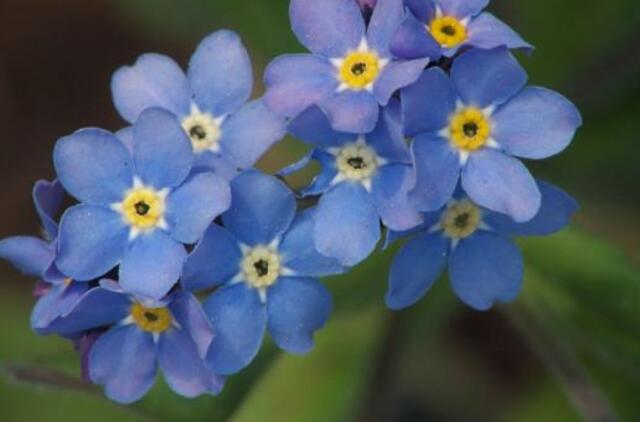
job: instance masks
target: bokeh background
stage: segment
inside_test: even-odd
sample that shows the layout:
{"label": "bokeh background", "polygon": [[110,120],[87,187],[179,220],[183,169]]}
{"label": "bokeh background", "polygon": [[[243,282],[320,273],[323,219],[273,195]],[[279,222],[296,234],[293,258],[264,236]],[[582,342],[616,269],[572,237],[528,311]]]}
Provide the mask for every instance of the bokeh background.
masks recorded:
{"label": "bokeh background", "polygon": [[[524,292],[516,303],[485,313],[471,312],[456,301],[445,278],[417,307],[392,315],[382,303],[391,252],[379,253],[349,276],[327,280],[336,297],[336,312],[325,330],[319,332],[317,349],[307,357],[283,356],[268,343],[255,364],[241,375],[231,378],[220,397],[183,400],[168,392],[161,382],[146,400],[129,408],[113,404],[78,379],[78,360],[70,344],[55,338],[39,338],[29,330],[33,282],[16,274],[7,263],[0,262],[0,421],[148,420],[319,421],[445,421],[488,420],[505,421],[640,420],[640,136],[640,4],[635,0],[495,0],[490,8],[538,48],[531,57],[519,56],[530,73],[530,82],[554,88],[578,103],[586,122],[570,149],[560,156],[531,166],[543,177],[561,186],[579,198],[582,208],[572,228],[554,237],[522,241],[528,265]],[[278,54],[301,50],[288,27],[287,0],[0,0],[0,237],[38,231],[29,191],[36,179],[53,177],[51,151],[56,139],[81,127],[96,126],[117,130],[123,125],[111,103],[109,84],[111,73],[144,52],[167,53],[184,65],[201,37],[218,28],[238,30],[253,55],[257,80],[270,59]],[[271,171],[302,155],[305,148],[290,139],[270,152],[259,166]],[[291,180],[301,185],[309,174]]]}

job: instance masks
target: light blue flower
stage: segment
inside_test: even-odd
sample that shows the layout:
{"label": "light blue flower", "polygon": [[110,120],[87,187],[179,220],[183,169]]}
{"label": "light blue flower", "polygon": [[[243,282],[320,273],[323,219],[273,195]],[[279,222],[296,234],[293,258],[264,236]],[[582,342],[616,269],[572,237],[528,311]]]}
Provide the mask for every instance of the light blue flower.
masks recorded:
{"label": "light blue flower", "polygon": [[40,181],[35,184],[33,191],[33,200],[43,228],[45,238],[22,236],[7,238],[0,241],[0,258],[10,262],[25,275],[42,280],[35,290],[35,294],[39,298],[31,314],[31,328],[39,334],[44,335],[52,333],[52,324],[60,317],[70,312],[78,299],[88,288],[87,283],[78,283],[64,275],[54,265],[57,249],[58,226],[55,220],[64,196],[64,191],[58,181],[51,182]]}
{"label": "light blue flower", "polygon": [[89,380],[104,387],[107,397],[120,403],[129,404],[142,398],[151,388],[155,382],[157,372],[160,367],[168,385],[178,394],[191,398],[207,393],[216,394],[222,390],[224,380],[205,366],[203,358],[214,334],[207,318],[195,297],[185,292],[177,292],[160,301],[151,301],[133,296],[123,292],[117,283],[104,279],[99,287],[93,288],[84,295],[70,314],[56,323],[56,330],[70,337],[98,328],[108,328],[97,339],[93,338],[86,354]]}
{"label": "light blue flower", "polygon": [[122,117],[132,124],[144,110],[151,107],[159,107],[169,110],[177,116],[190,139],[196,156],[196,167],[214,170],[223,177],[230,178],[235,176],[238,170],[252,167],[268,148],[281,139],[285,132],[284,122],[265,107],[261,100],[248,102],[253,88],[253,77],[250,58],[238,35],[228,30],[220,30],[209,35],[200,44],[191,58],[186,76],[177,63],[169,57],[158,54],[147,54],[140,56],[134,65],[122,67],[114,75],[112,81],[112,92],[115,106]]}
{"label": "light blue flower", "polygon": [[380,238],[380,220],[388,228],[398,231],[408,230],[422,223],[422,215],[409,203],[407,194],[413,180],[409,151],[402,132],[398,102],[393,101],[382,113],[375,130],[368,134],[357,135],[333,131],[325,115],[316,106],[308,109],[292,122],[289,129],[292,135],[312,145],[314,149],[300,162],[282,171],[283,176],[298,170],[314,158],[322,165],[322,171],[313,181],[310,186],[301,192],[302,196],[321,195],[314,217],[314,244],[320,253],[336,259],[346,266],[353,266],[367,258],[374,250]]}
{"label": "light blue flower", "polygon": [[413,137],[412,150],[416,174],[416,183],[411,195],[418,209],[426,212],[438,210],[450,200],[460,180],[463,188],[474,202],[493,211],[510,215],[515,221],[524,222],[534,217],[539,209],[541,196],[533,178],[521,161],[514,157],[540,160],[557,154],[568,146],[582,122],[580,114],[574,105],[560,94],[540,87],[524,87],[528,76],[512,55],[504,47],[492,50],[472,50],[455,59],[450,77],[440,68],[427,69],[416,84],[402,91],[402,105],[406,136]]}
{"label": "light blue flower", "polygon": [[225,228],[213,224],[187,260],[181,282],[186,290],[198,290],[219,287],[202,306],[212,322],[215,334],[206,358],[208,365],[217,373],[225,375],[235,373],[249,364],[257,354],[267,329],[275,342],[280,348],[293,353],[307,353],[313,346],[313,333],[325,325],[331,309],[331,297],[327,289],[318,281],[316,277],[339,273],[343,270],[336,262],[319,254],[313,247],[312,234],[312,210],[307,210],[296,216],[296,203],[292,192],[279,180],[250,169],[231,181],[233,200],[232,208],[221,217]]}
{"label": "light blue flower", "polygon": [[378,0],[367,27],[358,4],[353,0],[290,0],[290,17],[293,30],[299,41],[313,54],[289,54],[276,58],[268,67],[265,73],[266,94],[265,101],[270,108],[286,117],[294,117],[312,105],[318,105],[329,118],[332,126],[337,130],[352,133],[367,133],[373,130],[378,120],[380,106],[386,106],[396,91],[416,81],[430,59],[398,60],[392,56],[390,49],[391,40],[404,16],[403,0]]}
{"label": "light blue flower", "polygon": [[183,244],[194,244],[199,240],[215,217],[228,208],[231,200],[228,182],[219,176],[204,172],[191,175],[194,158],[190,142],[173,114],[162,109],[146,109],[133,126],[133,153],[115,135],[100,129],[85,129],[59,140],[54,150],[54,162],[58,176],[65,189],[82,203],[67,210],[62,217],[58,243],[57,267],[76,281],[89,281],[100,277],[119,265],[119,281],[128,292],[157,299],[164,296],[178,280],[187,254]]}
{"label": "light blue flower", "polygon": [[520,251],[510,238],[518,236],[546,236],[561,230],[568,225],[572,216],[578,209],[577,203],[563,191],[545,182],[538,182],[542,195],[542,206],[535,218],[525,223],[517,223],[507,216],[489,211],[476,205],[464,195],[458,195],[443,210],[425,215],[425,223],[421,228],[410,233],[390,233],[390,241],[409,235],[413,237],[399,251],[392,264],[389,277],[389,289],[386,296],[386,303],[389,308],[397,310],[412,306],[424,296],[448,266],[453,291],[464,303],[477,310],[488,310],[497,302],[503,303],[513,301],[520,293],[523,276],[523,261]]}
{"label": "light blue flower", "polygon": [[392,47],[393,53],[405,59],[412,59],[438,56],[442,54],[447,57],[452,57],[463,48],[470,47],[485,49],[491,49],[504,46],[510,49],[523,49],[529,51],[534,48],[525,41],[511,28],[491,14],[482,10],[487,7],[489,0],[405,0],[408,11],[406,18],[394,36]]}

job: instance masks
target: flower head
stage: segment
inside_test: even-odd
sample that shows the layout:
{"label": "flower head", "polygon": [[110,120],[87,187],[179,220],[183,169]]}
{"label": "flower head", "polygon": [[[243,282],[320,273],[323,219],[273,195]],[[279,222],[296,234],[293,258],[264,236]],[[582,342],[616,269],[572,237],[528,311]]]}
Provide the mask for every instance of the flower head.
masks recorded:
{"label": "flower head", "polygon": [[58,141],[54,154],[55,167],[64,188],[81,203],[67,210],[62,217],[59,238],[59,253],[56,259],[56,266],[75,280],[88,281],[102,276],[119,265],[119,281],[128,292],[157,299],[163,297],[178,280],[186,254],[184,244],[196,243],[214,218],[229,207],[230,197],[228,182],[219,176],[206,172],[191,174],[194,159],[190,142],[173,114],[161,109],[148,109],[141,114],[133,128],[132,152],[114,134],[98,129],[87,129],[79,131]]}
{"label": "flower head", "polygon": [[258,353],[266,329],[280,348],[293,353],[306,353],[313,347],[313,334],[325,324],[331,309],[331,298],[329,292],[316,278],[321,276],[340,273],[343,269],[337,262],[319,254],[312,245],[313,210],[308,210],[296,216],[295,198],[289,189],[275,178],[250,169],[232,181],[233,206],[222,217],[224,228],[213,224],[187,260],[181,284],[188,291],[217,287],[216,291],[207,299],[203,306],[213,325],[215,336],[207,355],[207,363],[218,374],[233,374],[248,365]]}
{"label": "flower head", "polygon": [[[523,265],[521,253],[510,238],[517,236],[546,236],[561,230],[569,224],[571,217],[578,207],[576,201],[559,189],[545,182],[538,182],[542,195],[542,207],[534,219],[525,223],[517,223],[507,216],[490,211],[479,206],[461,193],[440,211],[425,215],[425,224],[408,234],[414,236],[399,251],[392,264],[389,277],[389,288],[386,298],[387,306],[393,309],[402,309],[414,304],[425,295],[448,266],[452,287],[457,296],[468,305],[477,310],[487,310],[497,302],[508,302],[514,300],[520,292],[523,276]],[[407,234],[391,233],[391,241]]]}
{"label": "flower head", "polygon": [[414,59],[424,57],[431,57],[442,54],[447,57],[452,57],[464,47],[473,47],[483,49],[491,49],[499,47],[506,47],[510,49],[518,49],[533,50],[532,46],[526,42],[508,26],[491,14],[482,11],[488,4],[490,0],[405,0],[409,13],[394,36],[391,49],[393,53],[405,59]]}
{"label": "flower head", "polygon": [[[175,292],[162,301],[151,301],[125,293],[115,282],[103,280],[100,287],[93,288],[81,297],[73,311],[57,322],[56,330],[69,336],[82,336],[88,332],[89,344],[85,346],[83,351],[87,358],[88,378],[94,383],[105,386],[106,395],[112,400],[127,404],[141,399],[152,387],[159,367],[170,387],[177,393],[187,397],[195,397],[205,393],[218,394],[222,388],[224,380],[206,367],[202,359],[213,337],[212,328],[195,297],[185,292]],[[107,326],[101,332],[90,331]]]}
{"label": "flower head", "polygon": [[113,75],[112,92],[115,105],[122,117],[132,124],[146,108],[159,107],[169,110],[177,116],[192,145],[196,158],[195,166],[211,170],[227,178],[237,175],[237,169],[251,168],[267,149],[282,138],[285,130],[283,121],[265,107],[261,100],[248,102],[253,86],[252,68],[248,54],[239,37],[231,31],[221,30],[207,36],[200,44],[191,59],[186,75],[175,61],[166,56],[155,54],[143,54],[133,66],[122,67]]}
{"label": "flower head", "polygon": [[410,229],[422,223],[422,217],[408,201],[407,193],[412,181],[409,150],[402,134],[402,128],[399,122],[399,104],[394,101],[384,110],[374,132],[358,135],[333,131],[325,115],[317,108],[313,107],[304,112],[290,124],[290,132],[296,137],[312,145],[314,149],[300,162],[282,171],[286,175],[298,170],[312,159],[319,161],[322,166],[322,171],[307,188],[301,191],[302,196],[321,195],[314,219],[314,240],[316,248],[323,254],[334,258],[347,266],[353,266],[368,257],[375,248],[380,238],[380,219],[385,226],[398,231]]}
{"label": "flower head", "polygon": [[534,217],[540,206],[540,193],[532,176],[516,157],[528,159],[543,159],[559,153],[568,146],[582,122],[580,114],[574,105],[561,95],[546,89],[537,87],[524,87],[528,76],[505,47],[492,50],[473,50],[463,54],[454,62],[450,77],[438,68],[427,69],[416,84],[401,91],[406,136],[413,137],[412,151],[416,174],[416,182],[411,194],[417,209],[427,212],[439,209],[450,200],[460,180],[467,195],[476,203],[493,211],[510,215],[515,221],[524,222]]}
{"label": "flower head", "polygon": [[266,90],[265,101],[270,108],[286,117],[294,117],[310,106],[317,105],[328,117],[332,126],[339,131],[353,133],[367,133],[374,129],[378,119],[380,105],[386,106],[396,90],[415,82],[430,59],[406,60],[396,60],[390,52],[391,38],[402,21],[404,14],[402,0],[379,0],[376,4],[368,27],[355,0],[292,0],[290,6],[290,16],[293,29],[298,39],[312,54],[280,56],[270,64],[265,75]]}

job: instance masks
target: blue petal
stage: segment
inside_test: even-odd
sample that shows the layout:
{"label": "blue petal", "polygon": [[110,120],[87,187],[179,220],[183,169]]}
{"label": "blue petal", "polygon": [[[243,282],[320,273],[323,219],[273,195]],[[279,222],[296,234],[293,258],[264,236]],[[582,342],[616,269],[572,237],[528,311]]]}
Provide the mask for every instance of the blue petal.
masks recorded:
{"label": "blue petal", "polygon": [[120,263],[128,242],[129,229],[124,223],[121,216],[117,213],[104,208],[88,205],[79,205],[71,208],[65,212],[61,221],[58,245],[59,250],[56,265],[61,272],[78,281],[88,281],[102,276]]}
{"label": "blue petal", "polygon": [[84,129],[61,139],[57,142],[54,151],[54,163],[57,174],[61,182],[67,191],[80,201],[94,204],[107,205],[121,201],[124,194],[133,185],[132,176],[133,164],[128,150],[112,133],[99,129]]}
{"label": "blue petal", "polygon": [[194,166],[192,170],[192,174],[202,172],[213,173],[228,181],[230,181],[238,175],[241,171],[223,157],[210,151],[205,151],[195,156]]}
{"label": "blue petal", "polygon": [[330,188],[333,181],[337,174],[337,170],[335,166],[336,157],[329,153],[319,150],[314,150],[312,153],[312,158],[320,163],[321,167],[321,172],[315,177],[310,185],[299,192],[299,196],[305,197],[323,194]]}
{"label": "blue petal", "polygon": [[331,58],[342,57],[351,49],[355,49],[365,35],[365,24],[358,6],[354,0],[325,0],[321,1],[309,0],[292,0],[289,9],[292,28],[300,43],[312,52]]}
{"label": "blue petal", "polygon": [[527,80],[527,74],[518,62],[504,46],[493,50],[483,50],[475,49],[463,54],[454,62],[451,72],[451,78],[465,104],[483,107],[502,104],[507,101],[523,88]]}
{"label": "blue petal", "polygon": [[59,210],[64,196],[64,189],[59,181],[49,182],[44,180],[40,180],[35,185],[33,189],[32,195],[35,206],[41,222],[46,233],[49,239],[56,239],[58,231],[58,225],[54,219]]}
{"label": "blue petal", "polygon": [[168,110],[179,116],[184,116],[189,114],[191,99],[191,91],[188,80],[179,65],[169,57],[158,54],[145,54],[140,56],[134,65],[121,67],[113,76],[111,86],[114,104],[121,116],[130,123],[135,122],[140,114],[147,108],[160,107]]}
{"label": "blue petal", "polygon": [[376,82],[374,86],[374,94],[377,100],[382,106],[386,106],[393,95],[400,89],[410,85],[417,81],[430,61],[427,57],[426,59],[421,59],[406,61],[393,61],[385,66]]}
{"label": "blue petal", "polygon": [[188,333],[197,346],[198,354],[201,358],[205,357],[211,342],[214,336],[213,328],[209,319],[204,312],[198,300],[194,295],[181,291],[172,294],[172,299],[169,305],[170,311],[182,330]]}
{"label": "blue petal", "polygon": [[332,128],[328,118],[318,106],[312,106],[301,113],[294,119],[290,123],[288,129],[291,135],[315,147],[324,149],[341,146],[350,141],[355,142],[357,136],[350,133],[339,132]]}
{"label": "blue petal", "polygon": [[181,186],[170,194],[167,199],[166,219],[169,226],[171,236],[179,242],[187,244],[194,244],[202,237],[205,231],[215,218],[228,209],[231,203],[231,194],[229,184],[225,179],[211,173],[200,173],[191,177]]}
{"label": "blue petal", "polygon": [[275,112],[284,117],[294,117],[307,108],[333,95],[338,87],[338,81],[336,77],[336,69],[328,60],[320,57],[306,54],[299,54],[295,55],[283,55],[273,60],[266,69],[264,78],[266,89],[264,100],[267,106]]}
{"label": "blue petal", "polygon": [[485,49],[491,49],[502,46],[505,46],[510,49],[518,49],[533,50],[532,46],[521,38],[516,32],[496,17],[489,13],[483,13],[471,21],[468,27],[468,42],[475,47]]}
{"label": "blue petal", "polygon": [[186,259],[187,254],[183,245],[170,238],[167,234],[158,229],[149,234],[143,234],[134,241],[128,251],[124,255],[119,271],[119,280],[123,289],[129,293],[158,300],[165,296],[178,281],[181,275],[183,265]]}
{"label": "blue petal", "polygon": [[262,343],[266,326],[267,317],[266,308],[261,302],[257,291],[243,283],[239,283],[231,286],[225,287],[215,292],[203,305],[205,311],[211,320],[215,335],[206,358],[207,365],[216,373],[223,375],[229,375],[239,371],[251,363],[257,354]]}
{"label": "blue petal", "polygon": [[489,4],[489,0],[435,0],[441,7],[445,15],[452,16],[462,19],[479,14]]}
{"label": "blue petal", "polygon": [[441,208],[452,198],[459,180],[461,167],[458,153],[450,146],[447,140],[438,136],[425,134],[417,137],[414,141],[412,147],[416,177],[416,184],[410,194],[418,210],[425,211],[435,211]]}
{"label": "blue petal", "polygon": [[215,224],[212,224],[194,250],[189,256],[186,261],[181,279],[182,286],[189,291],[195,291],[210,288],[226,282],[239,273],[242,254],[235,238],[225,229]]}
{"label": "blue petal", "polygon": [[286,126],[284,120],[268,109],[262,100],[257,100],[246,105],[224,122],[222,129],[222,137],[220,141],[221,153],[225,158],[239,168],[243,169],[252,167],[270,147],[283,138],[286,133]]}
{"label": "blue petal", "polygon": [[450,257],[449,268],[452,287],[458,297],[468,305],[477,310],[489,310],[495,302],[506,303],[515,299],[520,292],[523,276],[523,265],[522,256],[518,248],[509,240],[492,233],[484,232],[478,232],[472,236],[461,241]]}
{"label": "blue petal", "polygon": [[89,359],[89,366],[90,378],[94,383],[105,386],[105,393],[108,398],[121,404],[130,404],[140,399],[150,390],[154,383],[157,369],[156,347],[151,334],[142,332],[134,326],[130,325],[115,328],[102,335],[91,348]]}
{"label": "blue petal", "polygon": [[391,57],[390,46],[391,42],[394,35],[404,18],[404,11],[403,0],[378,0],[373,12],[367,30],[367,40],[370,48],[375,51],[382,57]]}
{"label": "blue petal", "polygon": [[231,182],[232,199],[232,206],[223,216],[224,226],[236,236],[239,241],[251,246],[259,244],[269,244],[285,232],[293,220],[296,209],[296,202],[292,192],[281,182],[275,178],[254,170],[250,170],[245,172]]}
{"label": "blue petal", "polygon": [[158,345],[158,362],[163,373],[165,379],[173,391],[187,398],[194,398],[205,393],[216,394],[221,391],[224,383],[223,378],[217,375],[210,369],[206,367],[203,361],[199,356],[196,345],[188,333],[179,329],[175,329],[163,333],[160,337]]}
{"label": "blue petal", "polygon": [[123,320],[129,315],[131,303],[130,299],[128,295],[107,290],[101,287],[97,287],[88,291],[74,304],[73,309],[66,313],[55,323],[54,328],[57,333],[69,337],[80,333],[89,330],[118,323]]}
{"label": "blue petal", "polygon": [[436,61],[441,55],[441,47],[425,28],[425,23],[416,19],[413,14],[408,13],[404,21],[395,34],[392,41],[391,48],[392,53],[400,58],[407,59],[430,58]]}
{"label": "blue petal", "polygon": [[343,273],[344,269],[336,260],[329,258],[318,253],[313,244],[314,210],[310,209],[299,214],[293,222],[290,228],[284,236],[279,248],[280,253],[283,257],[285,267],[291,270],[297,275],[313,277],[321,277],[330,275]]}
{"label": "blue petal", "polygon": [[[392,163],[411,163],[411,157],[406,139],[404,136],[400,113],[400,107],[398,103],[394,101],[382,110],[379,121],[374,131],[365,136],[366,141],[376,152],[379,156]],[[396,108],[398,116],[396,116]]]}
{"label": "blue petal", "polygon": [[409,189],[413,187],[415,181],[412,169],[408,166],[402,165],[388,165],[381,168],[378,173],[374,178],[372,192],[377,211],[384,225],[392,230],[401,231],[407,230],[417,226],[423,222],[422,214],[416,210],[408,195]]}
{"label": "blue petal", "polygon": [[462,186],[471,199],[479,205],[493,211],[509,215],[517,222],[525,222],[530,220],[538,213],[541,203],[541,195],[535,181],[527,169],[520,161],[497,150],[486,149],[472,154],[462,173]]}
{"label": "blue petal", "polygon": [[407,7],[412,14],[419,20],[426,23],[436,14],[435,5],[432,0],[405,0],[404,2]]}
{"label": "blue petal", "polygon": [[437,67],[426,70],[415,84],[401,91],[403,119],[405,123],[405,134],[410,137],[423,133],[434,133],[438,132],[447,126],[449,117],[455,109],[456,103],[456,95],[452,82],[443,70]]}
{"label": "blue petal", "polygon": [[162,109],[155,108],[144,111],[134,125],[134,156],[137,176],[141,178],[144,183],[158,189],[177,186],[185,180],[190,171],[194,160],[191,142],[178,121],[174,115]]}
{"label": "blue petal", "polygon": [[582,119],[579,112],[571,102],[561,95],[547,89],[536,87],[527,87],[497,111],[492,118],[496,124],[493,133],[495,139],[509,154],[530,159],[543,159],[557,154],[565,149],[571,142],[578,127],[582,126]]}
{"label": "blue petal", "polygon": [[215,116],[222,116],[237,111],[250,97],[253,87],[253,76],[250,58],[239,36],[234,32],[227,30],[219,30],[205,37],[200,43],[190,61],[188,75],[189,80],[195,96],[195,100],[200,109],[210,112]]}
{"label": "blue petal", "polygon": [[0,240],[0,258],[9,261],[17,270],[26,275],[32,277],[40,277],[53,261],[55,257],[55,250],[48,243],[39,238],[23,236],[13,237]]}
{"label": "blue petal", "polygon": [[[64,335],[55,324],[59,322],[60,318],[68,314],[72,311],[89,288],[88,283],[78,283],[74,282],[69,285],[62,284],[52,286],[50,291],[39,299],[33,309],[30,320],[32,329],[40,335],[47,335],[53,332]],[[77,330],[70,333],[72,336],[83,330]]]}
{"label": "blue petal", "polygon": [[374,250],[380,238],[380,222],[371,195],[359,184],[345,182],[338,185],[323,195],[320,200],[315,214],[314,238],[316,247],[320,253],[338,260],[343,266],[354,266],[368,257]]}
{"label": "blue petal", "polygon": [[282,349],[290,353],[301,354],[309,352],[314,346],[313,336],[315,332],[324,326],[332,309],[332,301],[330,293],[318,280],[311,278],[283,277],[267,290],[267,308],[269,333],[277,345]]}
{"label": "blue petal", "polygon": [[378,103],[374,96],[367,91],[357,91],[347,90],[322,101],[318,104],[329,119],[332,127],[336,130],[343,132],[358,134],[368,133],[372,131],[377,123],[379,114],[379,108]]}
{"label": "blue petal", "polygon": [[115,135],[124,145],[128,149],[131,154],[133,154],[134,145],[133,130],[133,126],[128,126],[116,132]]}
{"label": "blue petal", "polygon": [[572,215],[579,209],[578,203],[570,196],[560,189],[546,182],[538,181],[537,182],[542,195],[541,209],[533,219],[525,223],[517,223],[507,216],[495,213],[490,213],[484,217],[484,221],[492,228],[498,232],[510,236],[545,236],[553,234],[563,229],[570,224]]}
{"label": "blue petal", "polygon": [[448,249],[448,240],[439,233],[425,235],[421,235],[409,241],[398,253],[395,257],[390,270],[389,279],[389,288],[385,298],[386,305],[392,310],[400,310],[416,304],[429,290],[444,270],[447,263]]}

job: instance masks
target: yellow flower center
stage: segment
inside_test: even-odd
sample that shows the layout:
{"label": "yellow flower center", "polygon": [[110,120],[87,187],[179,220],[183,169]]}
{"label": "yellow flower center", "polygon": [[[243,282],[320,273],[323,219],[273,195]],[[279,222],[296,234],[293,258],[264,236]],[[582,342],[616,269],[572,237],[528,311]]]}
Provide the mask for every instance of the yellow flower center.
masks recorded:
{"label": "yellow flower center", "polygon": [[488,119],[479,108],[469,107],[456,112],[450,120],[450,137],[455,146],[466,151],[474,151],[484,146],[489,139],[491,132],[491,125]]}
{"label": "yellow flower center", "polygon": [[245,280],[252,286],[256,288],[265,288],[274,284],[280,276],[282,270],[281,259],[278,253],[274,248],[263,246],[258,246],[250,249],[246,252],[242,262],[241,267]]}
{"label": "yellow flower center", "polygon": [[133,226],[140,229],[149,229],[155,227],[159,222],[163,216],[165,209],[165,200],[160,194],[152,189],[143,187],[135,189],[128,193],[121,205],[123,214],[128,223]]}
{"label": "yellow flower center", "polygon": [[468,36],[466,27],[461,21],[454,17],[450,16],[441,16],[433,19],[428,25],[429,31],[437,42],[442,46],[448,48],[452,48],[458,46],[467,40]]}
{"label": "yellow flower center", "polygon": [[450,205],[443,215],[441,220],[441,224],[444,232],[448,237],[458,239],[467,237],[473,234],[478,228],[481,222],[481,210],[469,200],[463,200]]}
{"label": "yellow flower center", "polygon": [[348,54],[340,67],[339,74],[340,79],[349,89],[356,90],[361,90],[369,88],[375,81],[379,75],[381,70],[381,65],[379,57],[375,53],[366,51],[359,51]]}
{"label": "yellow flower center", "polygon": [[363,144],[350,144],[341,149],[336,158],[336,166],[338,170],[346,179],[354,181],[362,181],[371,178],[375,173],[379,166],[379,162],[376,152],[370,147]]}
{"label": "yellow flower center", "polygon": [[173,319],[170,312],[166,307],[152,308],[147,307],[139,303],[136,303],[131,306],[130,314],[135,324],[142,330],[146,332],[161,333],[169,329],[171,326]]}
{"label": "yellow flower center", "polygon": [[221,137],[220,122],[208,113],[194,112],[182,120],[182,126],[190,139],[195,153],[200,153],[207,150],[218,151],[218,143]]}

